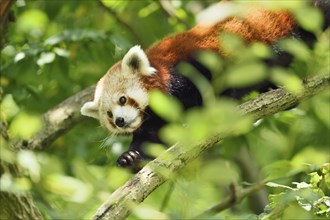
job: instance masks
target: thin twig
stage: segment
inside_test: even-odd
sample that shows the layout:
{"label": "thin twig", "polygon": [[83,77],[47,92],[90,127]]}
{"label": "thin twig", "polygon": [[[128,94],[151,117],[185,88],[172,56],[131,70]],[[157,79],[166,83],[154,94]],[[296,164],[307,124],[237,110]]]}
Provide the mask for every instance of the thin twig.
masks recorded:
{"label": "thin twig", "polygon": [[8,128],[7,123],[6,123],[2,121],[0,121],[0,134],[4,139],[5,141],[9,141]]}
{"label": "thin twig", "polygon": [[231,194],[221,202],[211,207],[206,210],[201,214],[195,217],[194,219],[204,219],[220,212],[229,208],[236,204],[240,203],[243,199],[261,189],[265,186],[265,182],[259,182],[257,183],[244,189],[242,189],[234,185],[231,185],[230,190]]}
{"label": "thin twig", "polygon": [[[248,150],[247,146],[241,146],[237,153],[235,154],[234,159],[234,160],[240,169],[242,174],[242,181],[252,183],[261,181],[262,179],[261,171],[260,170],[256,163],[256,161],[253,156]],[[248,197],[250,209],[256,214],[257,214],[261,213],[264,209],[264,208],[268,203],[268,195],[265,189],[262,189],[257,192],[253,194]]]}

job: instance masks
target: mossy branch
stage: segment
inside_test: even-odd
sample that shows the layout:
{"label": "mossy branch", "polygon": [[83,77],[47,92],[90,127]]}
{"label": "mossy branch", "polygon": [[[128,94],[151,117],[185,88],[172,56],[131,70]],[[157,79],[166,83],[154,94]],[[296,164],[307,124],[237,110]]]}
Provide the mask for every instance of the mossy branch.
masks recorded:
{"label": "mossy branch", "polygon": [[[203,152],[226,137],[230,136],[230,134],[221,133],[210,138],[204,142],[198,143],[194,146],[186,147],[182,147],[178,144],[174,145],[154,160],[150,162],[140,171],[121,187],[117,189],[99,209],[93,217],[94,220],[107,219],[115,220],[118,219],[125,219],[129,214],[131,207],[140,203],[152,192],[159,186],[165,182],[174,172],[180,169],[199,156]],[[253,100],[246,102],[239,106],[239,111],[244,115],[250,115],[256,120],[266,117],[287,109],[296,105],[303,100],[313,96],[325,89],[329,89],[330,81],[330,74],[328,74],[314,76],[305,81],[303,92],[298,95],[294,95],[281,88],[263,94],[259,97]],[[250,193],[245,193],[244,197],[249,195]],[[250,190],[251,194],[255,190]],[[225,205],[221,202],[221,206]]]}
{"label": "mossy branch", "polygon": [[72,96],[65,100],[61,103],[43,114],[42,119],[43,128],[31,138],[28,140],[22,140],[18,142],[14,147],[18,149],[43,150],[48,147],[51,143],[59,137],[64,134],[73,127],[79,122],[86,118],[81,115],[80,110],[81,107],[84,103],[93,99],[95,89],[95,85],[94,85]]}

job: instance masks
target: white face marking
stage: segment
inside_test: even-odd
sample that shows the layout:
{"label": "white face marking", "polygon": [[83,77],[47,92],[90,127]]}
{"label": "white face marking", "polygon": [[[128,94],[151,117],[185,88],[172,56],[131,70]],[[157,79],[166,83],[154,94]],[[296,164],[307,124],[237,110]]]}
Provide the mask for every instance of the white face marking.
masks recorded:
{"label": "white face marking", "polygon": [[[129,74],[118,72],[113,73],[110,71],[101,81],[102,87],[99,102],[99,118],[102,125],[115,134],[130,133],[139,128],[143,121],[143,112],[148,104],[148,93],[142,86],[140,76],[137,74]],[[120,100],[123,96],[126,101],[121,105]]]}
{"label": "white face marking", "polygon": [[97,85],[93,102],[85,103],[81,110],[82,114],[99,119],[101,124],[114,134],[123,134],[133,132],[140,127],[143,122],[144,111],[148,105],[148,92],[144,87],[142,81],[142,77],[152,77],[157,71],[150,64],[147,56],[139,46],[133,46],[124,57],[122,61],[116,64],[108,71],[106,75],[101,78]]}

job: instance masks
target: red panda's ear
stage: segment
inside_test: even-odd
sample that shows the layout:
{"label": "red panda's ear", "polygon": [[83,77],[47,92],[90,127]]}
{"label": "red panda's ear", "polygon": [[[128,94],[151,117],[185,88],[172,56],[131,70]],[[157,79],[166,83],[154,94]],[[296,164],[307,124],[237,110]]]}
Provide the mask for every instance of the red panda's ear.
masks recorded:
{"label": "red panda's ear", "polygon": [[92,101],[93,102],[87,102],[82,106],[81,111],[80,109],[82,115],[95,118],[95,119],[99,119],[98,107],[97,103],[96,103]]}
{"label": "red panda's ear", "polygon": [[126,72],[124,73],[136,72],[140,73],[142,75],[146,76],[150,76],[156,73],[156,69],[151,66],[147,56],[140,46],[139,47],[138,45],[131,48],[124,57],[121,64],[122,71]]}

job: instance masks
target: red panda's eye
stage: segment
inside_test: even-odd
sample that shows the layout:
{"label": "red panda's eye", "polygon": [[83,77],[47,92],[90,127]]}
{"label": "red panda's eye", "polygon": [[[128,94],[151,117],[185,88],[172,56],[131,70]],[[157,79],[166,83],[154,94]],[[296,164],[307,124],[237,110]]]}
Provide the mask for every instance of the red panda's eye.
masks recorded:
{"label": "red panda's eye", "polygon": [[126,97],[123,96],[119,98],[119,102],[122,106],[123,105],[125,104],[127,100]]}
{"label": "red panda's eye", "polygon": [[107,114],[110,119],[111,117],[112,119],[113,115],[111,111],[107,111]]}

